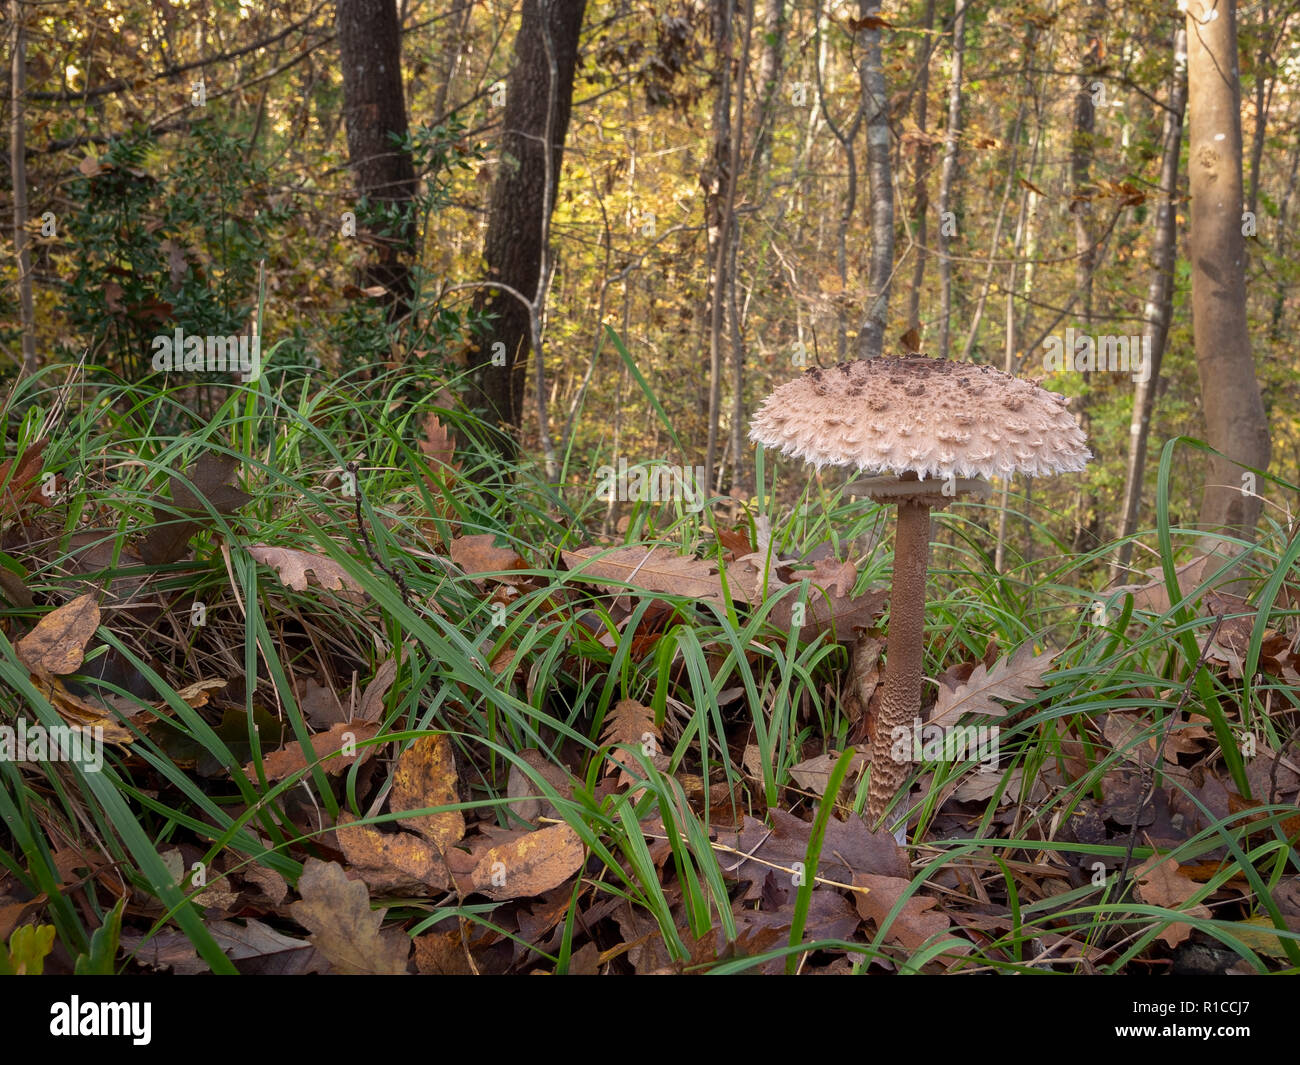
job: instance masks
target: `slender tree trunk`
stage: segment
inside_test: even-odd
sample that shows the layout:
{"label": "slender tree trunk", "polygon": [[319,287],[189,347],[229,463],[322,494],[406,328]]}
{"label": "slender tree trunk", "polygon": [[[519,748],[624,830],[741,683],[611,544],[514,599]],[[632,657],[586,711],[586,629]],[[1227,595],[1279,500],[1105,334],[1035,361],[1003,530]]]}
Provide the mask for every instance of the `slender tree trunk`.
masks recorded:
{"label": "slender tree trunk", "polygon": [[[1018,262],[1029,233],[1036,194],[1031,187],[1025,189],[1020,202],[1013,239],[1011,261],[1008,265],[1005,285],[1003,371],[1014,375],[1018,369],[1016,354],[1018,344],[1014,301],[1017,282]],[[1001,479],[1000,498],[994,560],[994,569],[1003,573],[1010,514],[1010,477]],[[1032,181],[1035,177],[1045,130],[1043,91],[1033,92],[1035,131],[1027,171]],[[1022,557],[1026,562],[1032,555],[1032,530],[1028,530],[1024,540],[1025,552]],[[1027,500],[1021,514],[1025,524],[1029,524]],[[1029,304],[1026,311],[1026,327],[1028,323]],[[1033,480],[1026,477],[1027,485]]]}
{"label": "slender tree trunk", "polygon": [[914,155],[913,205],[911,217],[916,220],[916,246],[907,316],[908,330],[916,336],[919,350],[921,329],[920,314],[921,294],[924,283],[927,257],[929,204],[928,199],[928,179],[933,153],[927,130],[930,57],[933,53],[931,34],[934,22],[935,0],[927,0],[923,24],[924,32],[918,43],[918,55],[921,65],[918,81],[916,115],[918,138]]}
{"label": "slender tree trunk", "polygon": [[[414,222],[409,207],[417,186],[410,154],[393,142],[395,137],[404,140],[408,134],[401,66],[401,34],[395,0],[336,0],[336,15],[344,95],[344,108],[350,164],[358,197],[377,213],[365,220],[359,210],[358,217],[373,234],[380,247],[363,272],[366,284],[385,287],[391,316],[398,317],[407,308],[412,292],[407,260],[414,250]],[[397,215],[392,223],[377,217],[378,210]]]}
{"label": "slender tree trunk", "polygon": [[795,171],[797,179],[790,184],[790,192],[786,199],[786,212],[797,210],[796,219],[794,223],[792,244],[797,247],[803,244],[805,223],[807,216],[804,209],[813,148],[823,120],[827,118],[824,108],[825,93],[824,82],[826,75],[828,50],[823,29],[823,14],[820,3],[814,0],[814,9],[815,69],[817,88],[817,99],[809,110],[809,120],[805,129],[798,165]]}
{"label": "slender tree trunk", "polygon": [[[1081,311],[1079,318],[1085,335],[1093,334],[1093,281],[1096,264],[1096,246],[1093,217],[1091,171],[1094,154],[1096,115],[1093,92],[1105,86],[1098,80],[1101,72],[1101,39],[1106,17],[1105,0],[1092,0],[1086,11],[1082,36],[1083,58],[1075,98],[1074,123],[1070,163],[1070,178],[1073,197],[1070,209],[1074,217],[1076,257],[1076,286]],[[1099,527],[1099,510],[1096,496],[1080,478],[1076,496],[1073,547],[1075,553],[1081,553],[1097,543]],[[1084,433],[1091,436],[1094,372],[1085,368],[1081,390],[1075,408]]]}
{"label": "slender tree trunk", "polygon": [[750,46],[753,33],[755,0],[747,0],[744,33],[737,83],[727,202],[729,242],[729,261],[726,273],[732,366],[732,404],[729,447],[732,467],[731,492],[736,495],[744,480],[744,458],[748,452],[745,446],[745,418],[744,385],[745,348],[737,290],[738,282],[738,260],[742,230],[735,213],[736,191],[741,178],[741,145],[744,138],[746,93],[745,89],[749,68]]}
{"label": "slender tree trunk", "polygon": [[709,344],[710,348],[708,430],[705,464],[707,491],[719,489],[716,478],[722,395],[727,266],[729,262],[728,247],[731,229],[731,196],[734,192],[734,170],[731,165],[733,132],[731,119],[733,10],[732,0],[712,0],[712,31],[717,61],[718,90],[714,100],[710,167],[705,175],[707,242],[709,261]]}
{"label": "slender tree trunk", "polygon": [[[1274,228],[1276,235],[1274,250],[1276,259],[1280,262],[1285,261],[1287,238],[1289,231],[1288,220],[1295,187],[1300,174],[1300,136],[1298,136],[1291,153],[1288,172],[1288,178],[1279,207],[1277,223]],[[1283,314],[1285,309],[1287,285],[1285,276],[1280,271],[1276,279],[1270,327],[1270,339],[1276,341],[1280,339]]]}
{"label": "slender tree trunk", "polygon": [[763,15],[764,44],[759,62],[758,87],[754,124],[754,142],[751,156],[757,173],[765,174],[770,166],[772,145],[772,132],[776,103],[779,98],[784,59],[784,44],[787,31],[786,0],[764,0]]}
{"label": "slender tree trunk", "polygon": [[493,318],[469,359],[479,398],[489,417],[506,434],[495,441],[508,458],[515,452],[511,437],[523,424],[527,393],[527,368],[530,351],[537,361],[535,368],[538,429],[543,452],[550,452],[545,413],[546,390],[541,348],[541,314],[551,270],[548,253],[550,218],[557,190],[572,105],[573,81],[586,0],[524,0],[520,27],[515,40],[514,63],[507,80],[503,127],[484,245],[486,280],[490,282],[475,300],[475,308]]}
{"label": "slender tree trunk", "polygon": [[[1022,93],[1016,116],[1008,132],[1009,158],[1001,201],[994,223],[985,278],[971,316],[959,361],[969,361],[973,350],[992,283],[1005,215],[1015,183],[1026,111],[1026,97]],[[1026,42],[1024,72],[1028,78],[1033,53]]]}
{"label": "slender tree trunk", "polygon": [[956,234],[955,214],[952,209],[952,193],[957,163],[962,101],[962,75],[965,29],[966,0],[955,0],[956,6],[952,31],[952,54],[948,96],[948,116],[938,202],[939,218],[940,321],[939,354],[944,359],[950,358],[952,303],[952,265],[950,257],[951,240]]}
{"label": "slender tree trunk", "polygon": [[[861,125],[865,109],[860,99],[847,131],[841,130],[830,112],[824,85],[825,52],[822,31],[823,13],[820,3],[814,3],[814,32],[817,43],[817,61],[814,66],[816,77],[816,113],[820,113],[844,154],[846,173],[845,190],[841,199],[836,229],[836,267],[840,293],[846,292],[848,279],[847,238],[856,205],[858,180],[855,147],[856,136]],[[836,302],[837,335],[836,350],[836,361],[845,361],[848,345],[848,321],[842,299]]]}
{"label": "slender tree trunk", "polygon": [[894,263],[894,196],[890,146],[889,107],[879,26],[880,0],[859,0],[859,17],[867,23],[859,32],[858,41],[863,54],[860,71],[866,130],[866,158],[869,186],[871,244],[866,309],[857,339],[857,357],[863,359],[881,356],[888,319],[888,308]]}
{"label": "slender tree trunk", "polygon": [[33,372],[36,364],[34,308],[27,217],[28,213],[25,144],[25,78],[26,44],[25,16],[22,0],[11,0],[9,13],[12,31],[11,54],[11,99],[10,158],[13,189],[13,221],[14,243],[17,260],[20,309],[22,331],[21,342],[22,359],[21,372],[24,376]]}
{"label": "slender tree trunk", "polygon": [[[1264,39],[1256,58],[1254,92],[1255,112],[1253,125],[1249,177],[1247,188],[1247,208],[1253,216],[1257,214],[1260,171],[1265,145],[1268,122],[1274,90],[1277,84],[1277,70],[1276,49],[1287,33],[1287,26],[1296,9],[1294,4],[1282,11],[1276,11],[1271,4],[1264,3],[1258,17]],[[1275,27],[1274,20],[1279,14],[1280,21]]]}
{"label": "slender tree trunk", "polygon": [[468,38],[474,4],[474,0],[452,0],[451,14],[446,23],[449,29],[445,37],[439,60],[434,102],[432,113],[435,120],[440,119],[448,114],[447,102],[450,96],[450,88],[455,79]]}
{"label": "slender tree trunk", "polygon": [[[1170,80],[1169,101],[1163,124],[1160,189],[1155,216],[1155,230],[1151,255],[1152,267],[1144,313],[1143,348],[1150,351],[1150,366],[1147,380],[1135,382],[1125,489],[1118,538],[1123,539],[1136,532],[1141,504],[1146,454],[1160,371],[1171,318],[1177,248],[1177,209],[1179,166],[1187,92],[1187,34],[1185,25],[1179,23],[1173,38],[1173,69]],[[1121,579],[1131,560],[1132,541],[1122,544],[1112,575]]]}
{"label": "slender tree trunk", "polygon": [[1252,539],[1260,508],[1260,497],[1245,490],[1240,463],[1263,469],[1268,465],[1271,448],[1269,430],[1251,355],[1245,289],[1246,255],[1242,226],[1242,146],[1235,0],[1188,0],[1187,13],[1189,98],[1190,252],[1192,271],[1192,307],[1196,354],[1208,442],[1227,457],[1210,459],[1200,514],[1202,526]]}

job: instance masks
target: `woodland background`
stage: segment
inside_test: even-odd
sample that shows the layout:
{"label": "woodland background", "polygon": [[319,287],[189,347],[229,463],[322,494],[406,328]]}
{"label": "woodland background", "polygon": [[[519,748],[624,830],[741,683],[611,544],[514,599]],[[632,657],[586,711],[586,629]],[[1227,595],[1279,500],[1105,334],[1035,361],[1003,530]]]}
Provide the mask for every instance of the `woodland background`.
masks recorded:
{"label": "woodland background", "polygon": [[[5,256],[3,351],[11,364],[82,357],[130,376],[153,334],[178,324],[195,333],[248,330],[257,264],[265,262],[264,344],[278,365],[346,370],[376,359],[435,367],[481,412],[554,470],[557,453],[703,464],[714,489],[740,497],[755,490],[746,416],[772,385],[813,364],[906,349],[1003,366],[1073,396],[1098,458],[1069,503],[1076,551],[1150,518],[1150,443],[1188,432],[1256,466],[1267,462],[1266,422],[1276,473],[1296,479],[1295,387],[1288,336],[1296,274],[1289,243],[1298,162],[1294,5],[1212,5],[1192,45],[1191,93],[1224,141],[1213,182],[1240,182],[1240,205],[1203,221],[1197,257],[1188,186],[1205,172],[1188,128],[1187,20],[1171,3],[843,4],[759,0],[745,4],[520,4],[345,1],[336,4],[10,4],[9,181],[15,193],[5,228],[19,254]],[[1150,336],[1159,372],[1141,389],[1125,373],[1044,372],[1043,340],[1066,332]],[[1238,482],[1234,471],[1181,457],[1172,494],[1179,518],[1196,515],[1202,483]],[[1240,256],[1243,278],[1223,281],[1197,360],[1191,297],[1195,269],[1211,276]],[[604,328],[619,332],[688,452],[678,456]],[[1240,62],[1221,78],[1214,48]],[[549,163],[540,148],[548,129],[557,147]]]}

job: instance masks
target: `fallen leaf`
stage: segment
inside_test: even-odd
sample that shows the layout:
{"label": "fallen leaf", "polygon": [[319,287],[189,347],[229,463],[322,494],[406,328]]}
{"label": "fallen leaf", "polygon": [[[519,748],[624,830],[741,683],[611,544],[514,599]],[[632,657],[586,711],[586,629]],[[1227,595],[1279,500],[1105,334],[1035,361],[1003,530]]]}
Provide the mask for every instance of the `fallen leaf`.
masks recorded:
{"label": "fallen leaf", "polygon": [[[1187,908],[1186,903],[1195,894],[1202,889],[1201,885],[1180,872],[1179,864],[1173,859],[1156,854],[1150,857],[1133,872],[1138,884],[1138,893],[1142,900],[1152,905],[1183,912],[1191,916],[1206,918],[1212,916],[1211,910],[1201,902]],[[1192,926],[1182,922],[1173,922],[1157,936],[1172,948],[1191,936]]]}
{"label": "fallen leaf", "polygon": [[[1143,571],[1150,579],[1146,582],[1115,586],[1107,590],[1107,598],[1121,592],[1133,594],[1133,608],[1160,614],[1170,611],[1171,605],[1162,567],[1158,566]],[[1180,594],[1185,597],[1203,582],[1205,565],[1211,558],[1207,555],[1200,555],[1174,568]]]}
{"label": "fallen leaf", "polygon": [[853,885],[868,888],[867,892],[854,892],[853,897],[854,903],[862,917],[873,922],[878,929],[885,929],[885,939],[901,946],[910,951],[916,951],[934,936],[950,930],[951,922],[947,916],[935,910],[938,902],[933,898],[912,893],[891,923],[885,923],[889,913],[910,886],[908,878],[859,873],[853,876]]}
{"label": "fallen leaf", "polygon": [[210,972],[210,967],[198,954],[196,949],[186,934],[176,929],[163,929],[146,941],[142,933],[125,930],[121,933],[119,942],[122,950],[139,964],[153,970],[169,970],[177,975],[194,975]]}
{"label": "fallen leaf", "polygon": [[409,890],[412,885],[423,885],[439,891],[447,891],[451,882],[446,860],[434,845],[420,836],[406,832],[384,832],[375,826],[354,824],[356,818],[344,811],[336,828],[335,835],[346,858],[373,891]]}
{"label": "fallen leaf", "polygon": [[[210,520],[211,512],[229,516],[253,498],[233,483],[240,465],[234,456],[205,451],[183,478],[173,472],[170,477],[171,507],[153,506],[154,524],[140,545],[140,554],[144,561],[153,564],[162,564],[179,560],[185,553],[189,540],[197,530]],[[180,511],[185,517],[178,520],[174,511]]]}
{"label": "fallen leaf", "polygon": [[[824,794],[831,773],[840,756],[840,752],[831,751],[814,757],[790,767],[789,773],[799,786],[819,797]],[[848,787],[864,771],[867,761],[865,755],[859,752],[853,756],[843,782],[843,787]]]}
{"label": "fallen leaf", "polygon": [[[511,813],[527,822],[536,822],[539,817],[559,818],[558,811],[544,795],[539,786],[516,764],[512,763],[509,773],[507,791]],[[519,751],[517,755],[564,797],[572,793],[573,781],[568,772],[548,759],[537,749],[530,748]]]}
{"label": "fallen leaf", "polygon": [[[320,762],[322,770],[331,775],[342,775],[355,761],[363,761],[373,753],[373,747],[362,746],[363,742],[374,737],[379,731],[379,723],[355,720],[337,723],[328,730],[312,736],[310,741],[315,761]],[[301,744],[295,739],[278,749],[264,755],[262,763],[267,780],[271,782],[279,781],[306,768],[309,763]],[[258,780],[255,765],[251,762],[244,768],[249,780]],[[336,753],[354,750],[354,753]]]}
{"label": "fallen leaf", "polygon": [[288,892],[288,885],[283,876],[274,870],[260,865],[251,865],[244,868],[241,875],[246,885],[251,885],[275,906],[283,902]]}
{"label": "fallen leaf", "polygon": [[[1258,953],[1266,955],[1278,961],[1285,961],[1287,957],[1286,950],[1278,930],[1271,919],[1266,914],[1229,924],[1228,930],[1248,947]],[[1289,925],[1289,931],[1294,932],[1300,931],[1300,923],[1294,923]]]}
{"label": "fallen leaf", "polygon": [[883,612],[888,601],[888,592],[883,589],[870,589],[855,598],[851,594],[859,573],[851,563],[825,558],[815,561],[812,571],[788,569],[788,565],[762,552],[753,552],[727,565],[728,587],[734,600],[756,607],[764,600],[776,598],[782,590],[807,579],[809,589],[781,594],[768,614],[772,624],[782,629],[798,629],[802,638],[811,639],[824,632],[831,632],[839,643],[855,640],[855,629],[870,627]]}
{"label": "fallen leaf", "polygon": [[[208,704],[212,693],[225,688],[228,684],[227,680],[214,679],[196,682],[177,691],[176,695],[184,702],[192,708],[200,708]],[[156,705],[160,710],[167,705],[164,701],[160,701]]]}
{"label": "fallen leaf", "polygon": [[415,959],[418,972],[423,975],[471,975],[475,972],[470,965],[460,931],[443,932],[430,932],[414,937]]}
{"label": "fallen leaf", "polygon": [[[741,954],[757,954],[788,942],[794,915],[796,890],[792,887],[784,892],[785,900],[774,910],[739,908],[735,914],[737,934],[734,949]],[[818,887],[811,891],[802,936],[804,943],[819,940],[847,940],[852,938],[861,922],[851,903],[838,890]],[[783,956],[764,963],[757,971],[763,975],[779,975],[785,971],[785,960]],[[719,956],[728,948],[721,927],[716,927],[715,954]]]}
{"label": "fallen leaf", "polygon": [[722,602],[723,596],[717,565],[713,562],[680,555],[667,547],[631,547],[612,549],[596,547],[561,552],[565,564],[577,579],[596,583],[614,581],[648,591]]}
{"label": "fallen leaf", "polygon": [[34,597],[21,578],[6,568],[0,565],[0,589],[12,605],[23,608],[31,608],[35,606],[35,601]]}
{"label": "fallen leaf", "polygon": [[720,526],[716,530],[717,539],[725,550],[730,552],[734,558],[749,554],[755,550],[750,541],[747,527],[741,526],[735,529],[727,529]]}
{"label": "fallen leaf", "polygon": [[376,670],[375,675],[362,693],[357,720],[372,721],[382,717],[384,709],[384,698],[396,679],[399,663],[395,655],[385,660]]}
{"label": "fallen leaf", "polygon": [[[956,788],[952,790],[951,797],[960,802],[984,801],[1000,791],[999,805],[1007,805],[1021,801],[1024,776],[1024,770],[1018,766],[1006,772],[977,768],[965,774]],[[1040,778],[1034,777],[1031,784],[1030,802],[1045,798],[1049,792],[1046,785]]]}
{"label": "fallen leaf", "polygon": [[1246,774],[1253,797],[1261,801],[1269,801],[1271,795],[1275,801],[1281,801],[1285,797],[1293,797],[1300,788],[1300,744],[1294,743],[1280,755],[1272,750],[1267,743],[1261,740],[1257,743],[1255,756],[1246,760]]}
{"label": "fallen leaf", "polygon": [[[811,825],[790,813],[774,808],[768,812],[772,827],[746,815],[741,832],[724,840],[739,854],[724,853],[720,858],[724,876],[749,882],[744,898],[751,901],[760,897],[768,875],[789,882],[792,869],[805,861]],[[909,868],[905,854],[888,831],[873,832],[856,813],[843,822],[832,817],[828,823],[816,875],[821,879],[851,885],[854,873],[871,873],[905,878]]]}
{"label": "fallen leaf", "polygon": [[24,503],[34,501],[42,496],[39,483],[42,465],[42,454],[49,442],[47,438],[41,438],[31,443],[19,458],[11,459],[0,465],[0,519],[16,514]]}
{"label": "fallen leaf", "polygon": [[337,561],[313,553],[294,549],[273,547],[269,545],[251,545],[248,549],[250,555],[257,561],[277,569],[281,580],[287,587],[299,591],[306,590],[310,583],[308,576],[309,571],[316,579],[314,583],[327,590],[365,595],[360,585]]}
{"label": "fallen leaf", "polygon": [[796,625],[800,598],[798,593],[787,594],[780,599],[771,612],[770,619],[781,628],[800,630],[801,636],[810,639],[823,632],[832,632],[839,643],[855,640],[855,628],[869,628],[884,612],[890,594],[885,589],[870,589],[855,598],[850,594],[857,577],[857,569],[848,563],[838,563],[833,560],[819,560],[808,578],[810,586],[803,608],[802,624]]}
{"label": "fallen leaf", "polygon": [[308,676],[298,692],[298,702],[305,718],[316,728],[329,728],[335,724],[349,720],[349,716],[332,688],[323,685]]}
{"label": "fallen leaf", "polygon": [[468,575],[487,573],[493,574],[526,568],[525,562],[514,548],[494,546],[496,535],[491,533],[453,538],[448,547],[453,562]]}
{"label": "fallen leaf", "polygon": [[289,907],[293,919],[312,932],[308,939],[326,958],[335,971],[347,974],[405,974],[411,948],[411,939],[399,930],[380,932],[386,909],[371,910],[366,885],[360,881],[349,880],[341,865],[308,857],[297,885],[301,898]]}
{"label": "fallen leaf", "polygon": [[224,953],[244,975],[295,975],[324,971],[327,966],[325,957],[310,942],[285,935],[255,919],[247,918],[242,925],[233,921],[223,920],[210,922],[208,928]]}
{"label": "fallen leaf", "polygon": [[669,971],[672,961],[664,941],[662,932],[656,920],[644,910],[628,901],[623,901],[612,916],[618,926],[621,937],[628,947],[626,957],[636,973],[642,975],[654,972]]}
{"label": "fallen leaf", "polygon": [[86,593],[46,614],[28,634],[18,641],[15,648],[21,661],[33,673],[63,675],[77,672],[84,660],[85,649],[100,624],[100,611],[94,594]]}
{"label": "fallen leaf", "polygon": [[1023,702],[1033,694],[1034,689],[1045,687],[1044,675],[1056,657],[1060,654],[1059,650],[1035,654],[1032,643],[1027,643],[989,669],[982,664],[973,670],[968,681],[955,687],[940,684],[938,697],[929,721],[929,725],[944,726],[956,724],[960,716],[967,713],[976,713],[1003,718],[1009,710],[998,701],[1013,703]]}
{"label": "fallen leaf", "polygon": [[435,412],[431,411],[426,416],[424,423],[425,440],[419,441],[419,447],[422,453],[435,464],[459,470],[460,464],[454,461],[455,445],[449,429],[441,421]]}
{"label": "fallen leaf", "polygon": [[[107,744],[129,744],[135,739],[130,730],[118,722],[105,707],[96,705],[69,690],[59,677],[47,674],[34,677],[39,689],[67,724],[80,731],[98,729],[102,731],[93,735]],[[30,751],[31,740],[27,743]]]}
{"label": "fallen leaf", "polygon": [[509,839],[481,851],[473,851],[478,860],[470,876],[473,889],[497,900],[536,896],[566,882],[581,870],[585,861],[585,851],[580,836],[566,824],[554,824],[537,830],[512,833]]}
{"label": "fallen leaf", "polygon": [[[618,787],[629,787],[643,779],[644,772],[635,754],[627,746],[640,749],[661,770],[666,768],[669,760],[661,751],[662,734],[654,722],[654,710],[630,699],[619,700],[607,716],[601,738],[601,745],[613,747],[608,753],[609,764],[605,771],[605,776],[618,772]],[[626,746],[614,747],[615,743]]]}
{"label": "fallen leaf", "polygon": [[[460,802],[458,780],[453,743],[444,733],[418,737],[398,758],[390,794],[390,809],[394,813],[431,807],[453,805]],[[465,831],[465,819],[461,810],[446,810],[439,813],[399,818],[398,823],[417,832],[443,851],[461,839]]]}

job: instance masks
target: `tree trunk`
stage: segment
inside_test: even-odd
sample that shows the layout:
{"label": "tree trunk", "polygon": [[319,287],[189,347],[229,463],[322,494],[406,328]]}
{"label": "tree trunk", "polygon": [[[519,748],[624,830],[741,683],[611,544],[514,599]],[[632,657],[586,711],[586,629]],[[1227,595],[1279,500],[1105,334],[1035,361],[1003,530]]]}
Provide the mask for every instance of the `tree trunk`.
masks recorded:
{"label": "tree trunk", "polygon": [[25,84],[26,38],[22,0],[10,0],[10,17],[13,37],[11,44],[11,105],[10,156],[13,191],[13,221],[14,243],[17,260],[21,324],[22,328],[21,345],[22,357],[21,372],[24,376],[35,371],[36,363],[34,311],[29,243],[27,228],[27,178],[25,148]]}
{"label": "tree trunk", "polygon": [[[1014,303],[1020,257],[1030,231],[1035,209],[1036,194],[1033,187],[1045,131],[1044,106],[1045,91],[1032,93],[1035,111],[1035,131],[1027,168],[1030,179],[1020,203],[1005,284],[1003,370],[1014,376],[1019,369],[1016,354],[1018,346]],[[1011,479],[1003,476],[1001,482],[994,564],[995,572],[1005,572],[1006,547],[1011,511],[1010,495]],[[1032,558],[1032,529],[1027,529],[1021,561],[1026,562]],[[1019,510],[1025,526],[1030,526],[1027,500]],[[1026,301],[1025,328],[1020,334],[1027,333],[1032,302]],[[1026,478],[1026,499],[1033,478]]]}
{"label": "tree trunk", "polygon": [[[1276,234],[1274,253],[1277,261],[1285,261],[1290,209],[1297,180],[1300,176],[1300,136],[1298,136],[1291,153],[1288,170],[1288,178],[1279,207],[1277,222],[1273,228]],[[1280,339],[1283,315],[1286,303],[1287,279],[1280,270],[1276,276],[1270,327],[1270,339],[1275,342]]]}
{"label": "tree trunk", "polygon": [[890,147],[889,107],[883,61],[879,23],[880,0],[859,0],[859,15],[868,24],[859,32],[858,41],[863,53],[860,71],[866,130],[866,155],[869,189],[871,243],[866,308],[856,345],[858,358],[872,358],[882,354],[888,319],[888,307],[894,261],[894,197]]}
{"label": "tree trunk", "polygon": [[758,173],[765,174],[770,164],[772,141],[772,129],[776,102],[779,97],[784,57],[784,41],[787,30],[786,0],[765,0],[763,15],[764,46],[760,57],[758,75],[758,97],[756,105],[754,143],[751,157]]}
{"label": "tree trunk", "polygon": [[918,80],[916,114],[918,138],[913,159],[914,170],[912,218],[916,220],[916,243],[912,282],[909,296],[907,320],[908,330],[917,337],[916,348],[921,349],[920,307],[927,257],[929,203],[927,182],[933,154],[926,130],[928,115],[929,69],[934,46],[931,38],[935,9],[935,0],[927,0],[923,22],[923,32],[917,47],[918,57],[921,67]]}
{"label": "tree trunk", "polygon": [[949,256],[951,240],[956,233],[955,218],[952,209],[952,192],[957,163],[962,97],[962,72],[963,62],[966,0],[956,0],[957,4],[952,31],[952,55],[948,97],[948,116],[938,202],[939,218],[940,321],[939,354],[944,359],[950,358],[952,302],[952,264]]}
{"label": "tree trunk", "polygon": [[[1130,439],[1124,499],[1118,537],[1124,539],[1136,531],[1141,504],[1145,461],[1160,370],[1171,318],[1177,248],[1177,210],[1179,163],[1187,95],[1187,35],[1185,25],[1178,24],[1173,41],[1173,69],[1170,81],[1169,101],[1163,128],[1160,190],[1151,257],[1153,271],[1149,283],[1144,318],[1143,347],[1150,351],[1150,366],[1147,380],[1136,382],[1130,428]],[[1122,545],[1111,577],[1121,579],[1131,560],[1132,544],[1130,540]]]}
{"label": "tree trunk", "polygon": [[[846,131],[842,131],[830,113],[824,86],[825,47],[822,26],[823,13],[819,3],[814,5],[814,35],[818,45],[818,53],[815,65],[817,102],[814,115],[820,113],[844,153],[846,172],[845,186],[836,231],[836,267],[840,293],[846,292],[848,280],[847,239],[856,206],[858,181],[855,141],[865,113],[865,107],[860,97],[853,118]],[[836,362],[844,361],[847,353],[849,324],[846,315],[844,301],[836,301],[837,338],[836,345]],[[810,151],[806,148],[801,173],[806,173]],[[810,141],[813,130],[810,123]]]}
{"label": "tree trunk", "polygon": [[[522,426],[527,389],[527,361],[539,334],[551,210],[555,200],[572,105],[573,81],[586,0],[524,0],[520,27],[514,45],[514,63],[507,80],[503,125],[484,247],[487,280],[507,287],[486,286],[475,301],[475,309],[493,317],[469,358],[477,394],[489,420],[505,433],[494,442],[511,458],[517,445],[512,435]],[[538,403],[544,403],[544,381],[539,376]]]}
{"label": "tree trunk", "polygon": [[746,94],[745,90],[749,67],[750,45],[753,32],[755,0],[747,0],[744,36],[738,73],[730,171],[726,209],[728,214],[729,248],[729,262],[726,272],[732,365],[732,400],[730,445],[732,477],[728,487],[734,496],[747,481],[744,458],[748,453],[745,443],[746,424],[744,394],[745,347],[738,295],[738,259],[742,230],[735,212],[737,190],[741,176],[741,144],[744,138]]}
{"label": "tree trunk", "polygon": [[357,210],[359,224],[370,230],[380,249],[364,270],[365,284],[385,287],[391,316],[397,317],[407,308],[412,292],[407,259],[414,250],[414,221],[408,208],[417,186],[410,154],[394,143],[394,137],[406,140],[408,129],[401,69],[401,33],[395,0],[337,0],[336,15],[344,95],[344,108],[350,164],[357,194],[369,210]]}
{"label": "tree trunk", "polygon": [[705,461],[706,491],[719,490],[716,473],[721,412],[727,270],[729,261],[728,248],[731,229],[731,205],[734,197],[733,138],[731,111],[732,84],[731,63],[733,28],[733,0],[712,0],[712,28],[718,84],[713,106],[711,157],[704,176],[709,280],[708,320],[710,357],[709,374],[707,445]]}
{"label": "tree trunk", "polygon": [[432,114],[436,122],[448,116],[447,100],[450,96],[450,88],[457,74],[467,41],[474,4],[474,0],[452,0],[451,10],[446,24],[449,29],[445,36],[437,67],[437,76],[434,103]]}
{"label": "tree trunk", "polygon": [[[1081,306],[1080,320],[1083,334],[1093,334],[1093,280],[1096,264],[1091,177],[1096,119],[1093,91],[1099,86],[1104,93],[1104,83],[1097,81],[1101,71],[1101,39],[1106,17],[1105,0],[1091,0],[1085,14],[1082,32],[1083,56],[1075,98],[1074,122],[1070,161],[1070,179],[1073,197],[1070,210],[1074,217],[1076,260],[1076,288]],[[1076,494],[1073,550],[1077,554],[1090,549],[1098,542],[1099,510],[1097,498],[1081,478]],[[1075,409],[1085,434],[1091,436],[1094,370],[1084,370],[1082,387]]]}
{"label": "tree trunk", "polygon": [[1205,527],[1252,538],[1260,509],[1260,498],[1244,489],[1240,463],[1264,469],[1270,460],[1270,436],[1250,349],[1245,286],[1246,253],[1242,227],[1242,145],[1235,0],[1189,0],[1187,10],[1189,100],[1190,252],[1192,271],[1192,308],[1196,355],[1208,442],[1227,458],[1211,457],[1199,520]]}

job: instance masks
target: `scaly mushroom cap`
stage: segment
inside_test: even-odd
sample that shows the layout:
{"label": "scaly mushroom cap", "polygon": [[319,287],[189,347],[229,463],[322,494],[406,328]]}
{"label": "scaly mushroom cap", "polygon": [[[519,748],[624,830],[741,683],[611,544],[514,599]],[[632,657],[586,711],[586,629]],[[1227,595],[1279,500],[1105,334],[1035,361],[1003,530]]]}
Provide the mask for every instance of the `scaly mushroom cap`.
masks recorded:
{"label": "scaly mushroom cap", "polygon": [[778,387],[755,413],[749,439],[817,465],[840,465],[878,472],[913,473],[922,478],[1007,476],[1016,473],[1038,476],[1082,470],[1091,457],[1084,434],[1069,412],[1066,397],[987,366],[914,355],[845,362],[827,369],[816,368]]}

